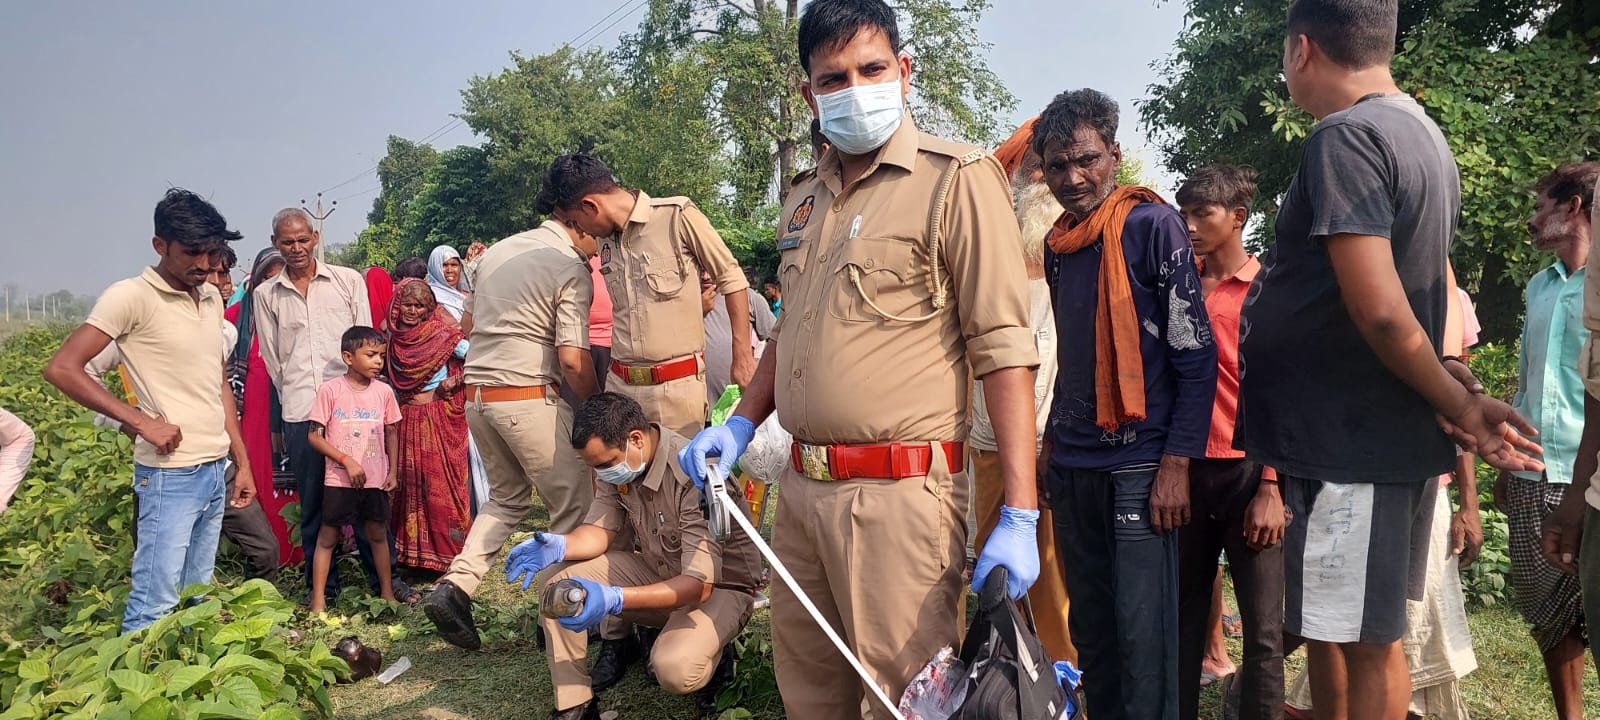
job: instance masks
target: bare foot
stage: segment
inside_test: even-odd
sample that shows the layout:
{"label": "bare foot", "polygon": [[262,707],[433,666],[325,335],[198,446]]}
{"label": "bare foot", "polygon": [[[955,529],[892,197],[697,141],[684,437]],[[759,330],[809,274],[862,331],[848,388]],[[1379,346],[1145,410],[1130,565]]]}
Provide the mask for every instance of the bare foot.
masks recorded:
{"label": "bare foot", "polygon": [[398,602],[395,596],[392,592],[387,593],[382,593],[381,596],[382,599],[392,602]]}

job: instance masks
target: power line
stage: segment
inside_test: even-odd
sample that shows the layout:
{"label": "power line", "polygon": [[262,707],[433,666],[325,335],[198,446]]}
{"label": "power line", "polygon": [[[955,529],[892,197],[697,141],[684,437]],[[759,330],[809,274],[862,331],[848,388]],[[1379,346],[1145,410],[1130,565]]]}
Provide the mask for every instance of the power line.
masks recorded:
{"label": "power line", "polygon": [[583,38],[602,23],[609,19],[635,0],[623,0],[618,6],[605,16],[598,20],[565,44],[565,45],[576,47],[578,39]]}
{"label": "power line", "polygon": [[586,41],[585,49],[591,46],[602,36],[613,27],[619,23],[635,14],[640,10],[648,6],[650,0],[639,0],[641,1],[628,12],[620,16],[591,36]]}
{"label": "power line", "polygon": [[[464,121],[460,117],[455,118],[431,132],[418,141],[418,144],[426,144],[452,131]],[[380,159],[380,163],[376,163],[364,171],[322,191],[324,193],[343,187],[363,178],[377,170],[381,163]]]}
{"label": "power line", "polygon": [[335,202],[346,200],[368,194],[374,191],[381,190],[383,185],[380,183],[359,192],[340,197]]}

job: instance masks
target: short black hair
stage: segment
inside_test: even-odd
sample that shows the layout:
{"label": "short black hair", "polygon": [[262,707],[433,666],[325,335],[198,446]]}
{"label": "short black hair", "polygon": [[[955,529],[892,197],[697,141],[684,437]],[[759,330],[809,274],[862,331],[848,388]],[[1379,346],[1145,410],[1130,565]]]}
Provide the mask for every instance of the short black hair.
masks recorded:
{"label": "short black hair", "polygon": [[371,327],[365,326],[353,326],[345,331],[341,337],[341,351],[353,353],[364,347],[375,345],[387,345],[387,340],[383,333]]}
{"label": "short black hair", "polygon": [[598,437],[609,448],[621,448],[632,431],[648,432],[650,426],[640,404],[630,397],[613,392],[602,392],[589,397],[575,412],[570,440],[573,448],[582,450],[591,438]]}
{"label": "short black hair", "polygon": [[241,233],[228,229],[226,220],[211,203],[192,192],[181,188],[170,188],[154,209],[154,234],[167,242],[176,243],[194,250],[213,250],[243,237]]}
{"label": "short black hair", "polygon": [[782,287],[781,282],[778,276],[770,276],[764,280],[764,285],[770,285],[781,290]]}
{"label": "short black hair", "polygon": [[1349,70],[1388,65],[1393,56],[1398,30],[1398,0],[1294,0],[1288,11],[1288,34],[1291,38],[1304,33],[1332,60]]}
{"label": "short black hair", "polygon": [[816,52],[836,50],[848,44],[862,31],[875,30],[884,34],[892,50],[898,55],[902,48],[895,11],[882,0],[813,0],[802,13],[798,29],[798,54],[803,69],[809,74],[812,55]]}
{"label": "short black hair", "polygon": [[1087,125],[1096,132],[1108,148],[1114,145],[1119,124],[1120,113],[1118,104],[1104,93],[1093,89],[1084,88],[1061,93],[1055,97],[1035,122],[1031,148],[1042,157],[1047,144],[1053,141],[1069,144],[1080,126]]}
{"label": "short black hair", "polygon": [[1536,187],[1536,192],[1559,202],[1564,202],[1576,196],[1580,198],[1581,208],[1584,213],[1590,213],[1594,205],[1596,184],[1600,179],[1600,162],[1578,162],[1560,166],[1540,180]]}
{"label": "short black hair", "polygon": [[396,264],[391,278],[397,282],[402,279],[409,278],[423,279],[427,278],[428,261],[419,257],[409,257]]}
{"label": "short black hair", "polygon": [[550,211],[574,209],[578,206],[582,198],[588,195],[607,192],[620,186],[611,169],[599,159],[586,153],[577,153],[558,157],[551,165],[544,179],[543,187],[536,201],[537,209]]}
{"label": "short black hair", "polygon": [[819,160],[824,151],[824,146],[831,143],[821,129],[819,118],[813,118],[810,125],[810,133],[809,138],[811,147],[813,154],[813,163]]}
{"label": "short black hair", "polygon": [[1174,198],[1180,207],[1195,207],[1215,204],[1229,209],[1239,207],[1250,208],[1257,191],[1257,173],[1252,167],[1221,164],[1213,164],[1196,169],[1180,186]]}
{"label": "short black hair", "polygon": [[235,251],[230,244],[223,244],[213,255],[212,260],[214,264],[220,266],[219,270],[226,271],[231,271],[237,264],[238,259]]}

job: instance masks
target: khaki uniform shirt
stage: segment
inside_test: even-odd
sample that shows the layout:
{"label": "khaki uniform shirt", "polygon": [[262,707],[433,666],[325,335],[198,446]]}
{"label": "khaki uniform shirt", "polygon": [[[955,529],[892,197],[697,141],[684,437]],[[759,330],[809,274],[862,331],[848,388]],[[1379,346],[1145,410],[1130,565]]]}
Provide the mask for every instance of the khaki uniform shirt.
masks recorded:
{"label": "khaki uniform shirt", "polygon": [[465,311],[472,315],[470,342],[463,375],[466,383],[489,386],[516,387],[558,384],[562,378],[556,347],[588,348],[588,316],[594,292],[589,267],[563,227],[551,219],[536,228],[512,236],[492,245],[481,258],[474,292],[467,297]]}
{"label": "khaki uniform shirt", "polygon": [[[908,116],[854,186],[842,187],[840,159],[831,149],[823,155],[816,172],[796,178],[778,222],[779,273],[786,302],[772,335],[777,341],[775,400],[781,423],[798,441],[822,444],[959,441],[967,437],[968,367],[977,378],[1002,368],[1038,366],[1029,308],[1028,283],[1008,181],[998,161],[985,152],[918,132]],[[937,224],[942,234],[938,249],[930,252],[930,213],[943,176],[952,163],[958,165]]]}
{"label": "khaki uniform shirt", "polygon": [[364,278],[356,270],[319,262],[304,297],[295,287],[286,270],[254,292],[255,327],[261,355],[268,373],[279,394],[283,421],[288,422],[308,422],[317,389],[323,383],[346,373],[341,351],[342,334],[353,326],[371,326],[371,316]]}
{"label": "khaki uniform shirt", "polygon": [[183,436],[178,448],[171,455],[160,455],[142,437],[134,443],[134,461],[147,467],[180,468],[218,460],[228,453],[230,445],[225,428],[222,402],[224,351],[215,334],[223,316],[223,300],[211,284],[200,286],[198,302],[186,292],[174,289],[151,267],[139,276],[113,284],[99,298],[85,323],[111,336],[114,347],[121,351],[125,377],[143,412],[178,426]]}
{"label": "khaki uniform shirt", "polygon": [[654,199],[638,190],[636,205],[621,236],[602,240],[599,249],[600,268],[613,304],[612,359],[629,366],[653,365],[703,351],[704,341],[698,274],[702,267],[709,272],[720,295],[746,290],[749,284],[736,260],[705,216],[685,197]]}
{"label": "khaki uniform shirt", "polygon": [[[751,591],[757,586],[761,570],[757,548],[743,532],[735,529],[724,546],[713,539],[700,505],[700,492],[676,461],[679,452],[689,441],[669,429],[659,428],[660,436],[654,462],[642,478],[620,488],[610,483],[596,482],[596,493],[585,523],[616,532],[632,531],[644,560],[656,569],[662,581],[680,575],[686,575],[718,586]],[[741,495],[734,495],[746,517],[750,512]]]}

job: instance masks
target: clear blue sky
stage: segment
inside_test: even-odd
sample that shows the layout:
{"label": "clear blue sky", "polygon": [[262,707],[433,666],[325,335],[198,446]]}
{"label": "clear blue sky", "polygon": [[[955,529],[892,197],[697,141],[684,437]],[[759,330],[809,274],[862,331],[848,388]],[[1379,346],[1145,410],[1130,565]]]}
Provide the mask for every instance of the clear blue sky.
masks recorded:
{"label": "clear blue sky", "polygon": [[[0,2],[0,206],[6,219],[0,281],[35,293],[63,288],[92,294],[150,262],[151,209],[168,185],[183,186],[209,196],[245,238],[237,246],[243,259],[266,245],[271,214],[368,169],[381,157],[389,133],[418,139],[450,123],[468,78],[504,68],[510,50],[536,54],[551,51],[620,5],[620,1],[497,0],[454,4],[431,2],[229,2],[174,0],[150,3]],[[1156,78],[1148,63],[1167,54],[1183,20],[1185,3],[1148,0],[998,0],[979,28],[982,39],[993,44],[989,65],[1021,100],[1013,123],[1037,112],[1060,90],[1088,86],[1104,90],[1122,103],[1124,148],[1145,146],[1133,104]],[[342,202],[325,227],[328,241],[346,242],[362,229],[378,181],[370,174],[328,193]],[[595,40],[606,48],[637,25],[642,11],[623,20]],[[463,125],[435,140],[436,147],[476,141]],[[1153,152],[1144,153],[1149,169],[1158,170]]]}

